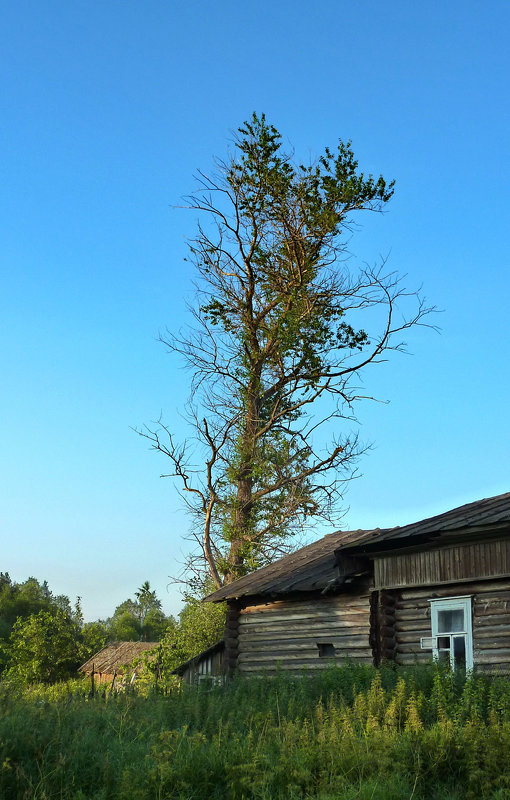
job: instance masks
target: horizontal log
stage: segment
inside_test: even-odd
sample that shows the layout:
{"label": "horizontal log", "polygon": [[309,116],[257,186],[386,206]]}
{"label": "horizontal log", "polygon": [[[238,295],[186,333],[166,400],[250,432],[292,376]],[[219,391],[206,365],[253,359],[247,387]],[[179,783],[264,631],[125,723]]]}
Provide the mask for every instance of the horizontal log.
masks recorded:
{"label": "horizontal log", "polygon": [[491,624],[493,622],[505,624],[510,624],[510,608],[508,611],[500,606],[492,606],[488,608],[479,604],[475,604],[474,611],[474,624]]}
{"label": "horizontal log", "polygon": [[239,641],[250,641],[259,643],[292,640],[296,641],[311,640],[326,640],[332,636],[337,637],[368,636],[370,631],[370,626],[368,624],[361,626],[357,626],[353,628],[340,626],[320,626],[309,627],[296,630],[264,630],[255,632],[251,631],[242,631],[239,637]]}
{"label": "horizontal log", "polygon": [[[244,664],[238,666],[238,673],[253,676],[271,676],[282,670],[290,674],[301,675],[304,673],[313,673],[321,670],[330,669],[332,665],[326,659],[322,659],[312,664],[283,664],[262,667],[255,665]],[[332,666],[342,667],[349,663],[365,664],[372,665],[373,661],[371,657],[370,658],[354,659],[350,662],[338,662]]]}
{"label": "horizontal log", "polygon": [[480,651],[475,650],[474,657],[475,666],[485,664],[502,663],[510,661],[510,651],[507,649],[488,650]]}
{"label": "horizontal log", "polygon": [[278,635],[281,633],[300,634],[312,631],[341,630],[345,630],[346,632],[359,630],[370,625],[369,614],[361,615],[357,621],[346,620],[341,618],[332,618],[320,620],[292,620],[276,622],[268,621],[265,623],[259,622],[253,625],[243,625],[239,627],[239,635],[273,634]]}
{"label": "horizontal log", "polygon": [[398,608],[395,615],[398,620],[409,620],[430,618],[430,605],[427,603],[426,605],[422,604],[418,605],[414,603],[412,608]]}
{"label": "horizontal log", "polygon": [[487,647],[489,642],[497,642],[501,648],[508,647],[510,650],[510,636],[493,635],[487,636],[482,637],[478,635],[474,635],[474,647],[482,650]]}
{"label": "horizontal log", "polygon": [[430,621],[426,619],[422,618],[415,620],[396,620],[394,628],[396,632],[406,632],[428,630],[430,631]]}
{"label": "horizontal log", "polygon": [[276,634],[280,632],[297,632],[317,630],[335,629],[356,630],[361,627],[370,625],[370,618],[367,613],[366,615],[360,615],[359,619],[355,621],[345,620],[341,618],[333,618],[318,620],[309,619],[297,620],[288,619],[290,620],[273,621],[264,623],[259,621],[256,625],[243,625],[238,628],[239,635],[247,635],[259,633],[263,633],[267,631]]}
{"label": "horizontal log", "polygon": [[494,626],[488,627],[476,628],[473,633],[475,639],[479,640],[483,640],[487,638],[497,638],[510,640],[510,627],[506,626]]}
{"label": "horizontal log", "polygon": [[[250,652],[271,655],[276,651],[290,653],[290,652],[306,650],[313,654],[318,654],[317,640],[299,641],[292,640],[284,641],[280,640],[266,643],[256,643],[242,640],[239,645],[239,653],[243,653]],[[361,636],[357,637],[332,637],[327,641],[334,646],[338,654],[342,654],[345,651],[352,648],[365,648],[369,646],[368,640],[368,636]]]}
{"label": "horizontal log", "polygon": [[421,637],[430,637],[431,633],[430,628],[426,628],[420,630],[408,632],[396,631],[395,636],[397,643],[417,642],[419,647]]}
{"label": "horizontal log", "polygon": [[343,610],[333,609],[317,611],[313,609],[305,611],[297,611],[291,608],[284,613],[276,613],[269,615],[260,615],[256,614],[248,615],[241,615],[239,622],[240,625],[249,625],[260,624],[265,625],[284,622],[290,619],[297,621],[304,620],[313,620],[318,622],[328,620],[341,620],[350,621],[354,623],[359,621],[360,617],[369,616],[370,610],[368,606],[357,609],[345,609]]}
{"label": "horizontal log", "polygon": [[293,600],[277,601],[249,606],[244,607],[240,613],[244,615],[255,613],[269,613],[273,612],[284,611],[289,608],[293,608],[298,611],[310,608],[339,609],[369,605],[370,598],[370,594],[358,594],[356,595],[338,595],[328,598],[319,595],[306,601]]}
{"label": "horizontal log", "polygon": [[482,608],[481,610],[479,606],[475,606],[473,624],[478,625],[505,624],[510,626],[510,610],[508,613],[500,607],[493,607],[489,609]]}
{"label": "horizontal log", "polygon": [[510,602],[510,582],[507,582],[505,586],[501,585],[497,586],[491,582],[487,582],[484,587],[479,589],[474,592],[481,601],[486,601],[490,602],[495,601],[499,601]]}
{"label": "horizontal log", "polygon": [[414,654],[407,654],[397,653],[395,656],[395,660],[398,666],[411,666],[417,664],[422,664],[431,663],[432,657],[430,653],[421,652]]}
{"label": "horizontal log", "polygon": [[422,649],[419,642],[397,642],[397,645],[395,649],[397,653],[420,653],[427,652],[431,658],[432,654],[432,651]]}
{"label": "horizontal log", "polygon": [[367,647],[351,648],[348,652],[329,658],[320,658],[318,654],[309,656],[299,651],[294,654],[281,651],[276,651],[272,653],[265,653],[261,654],[257,653],[240,653],[238,657],[239,664],[244,663],[256,663],[261,665],[269,663],[275,664],[281,661],[292,663],[299,661],[305,661],[312,664],[316,661],[327,661],[331,663],[339,662],[346,659],[371,656],[371,649]]}
{"label": "horizontal log", "polygon": [[358,658],[352,658],[347,661],[340,661],[332,663],[326,659],[314,662],[309,661],[281,662],[273,664],[252,664],[246,663],[238,664],[236,668],[240,673],[259,674],[273,674],[278,671],[282,670],[297,673],[307,670],[312,670],[329,669],[332,667],[343,667],[349,664],[360,664],[373,665],[373,659],[372,654]]}

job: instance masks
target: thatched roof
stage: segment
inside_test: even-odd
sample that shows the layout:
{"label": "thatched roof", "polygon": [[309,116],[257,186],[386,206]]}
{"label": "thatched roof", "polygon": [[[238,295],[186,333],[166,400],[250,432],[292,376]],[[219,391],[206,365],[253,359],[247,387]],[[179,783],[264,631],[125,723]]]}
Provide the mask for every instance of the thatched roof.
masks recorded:
{"label": "thatched roof", "polygon": [[110,644],[94,655],[80,667],[78,671],[89,675],[93,669],[95,673],[111,674],[122,674],[125,667],[131,663],[134,659],[140,657],[144,652],[152,650],[158,647],[159,642],[115,642]]}

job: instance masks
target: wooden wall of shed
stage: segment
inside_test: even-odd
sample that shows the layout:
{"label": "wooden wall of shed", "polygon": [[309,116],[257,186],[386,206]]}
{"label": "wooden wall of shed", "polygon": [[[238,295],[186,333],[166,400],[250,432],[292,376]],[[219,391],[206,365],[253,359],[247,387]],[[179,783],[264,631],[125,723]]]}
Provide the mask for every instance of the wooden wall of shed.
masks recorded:
{"label": "wooden wall of shed", "polygon": [[191,684],[197,684],[203,676],[212,678],[222,676],[224,671],[224,650],[219,650],[209,655],[199,658],[193,663],[189,665],[181,676],[184,683]]}
{"label": "wooden wall of shed", "polygon": [[396,592],[395,615],[394,621],[395,631],[395,659],[398,664],[404,665],[430,662],[432,655],[430,650],[421,650],[420,645],[420,637],[431,637],[430,599],[471,595],[474,661],[475,668],[493,672],[499,671],[510,672],[510,579],[493,581],[465,582],[455,584],[403,590]]}
{"label": "wooden wall of shed", "polygon": [[[347,657],[357,662],[372,663],[373,657],[370,641],[370,590],[365,586],[362,592],[324,596],[315,594],[306,598],[261,602],[246,606],[240,611],[238,626],[238,651],[237,666],[240,673],[274,672],[278,667],[287,670],[299,670],[303,668],[325,668]],[[336,653],[334,657],[320,657],[318,644],[333,644]]]}

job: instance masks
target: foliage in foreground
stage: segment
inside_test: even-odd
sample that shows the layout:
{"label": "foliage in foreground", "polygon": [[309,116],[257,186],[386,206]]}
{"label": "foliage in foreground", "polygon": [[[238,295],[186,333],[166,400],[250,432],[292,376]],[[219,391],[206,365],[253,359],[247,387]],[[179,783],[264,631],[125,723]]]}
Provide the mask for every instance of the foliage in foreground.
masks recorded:
{"label": "foliage in foreground", "polygon": [[81,800],[142,800],[151,798],[185,800],[398,800],[509,800],[510,790],[510,682],[505,678],[470,677],[466,682],[451,674],[417,668],[406,673],[348,666],[316,675],[238,680],[226,688],[206,690],[183,687],[164,695],[126,695],[87,698],[81,684],[33,688],[16,698],[5,689],[0,696],[0,797]]}

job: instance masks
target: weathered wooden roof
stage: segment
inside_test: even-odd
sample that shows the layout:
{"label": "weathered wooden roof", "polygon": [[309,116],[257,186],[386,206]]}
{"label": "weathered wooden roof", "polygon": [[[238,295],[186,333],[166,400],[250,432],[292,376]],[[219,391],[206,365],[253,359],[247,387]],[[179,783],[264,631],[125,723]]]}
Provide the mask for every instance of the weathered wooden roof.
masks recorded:
{"label": "weathered wooden roof", "polygon": [[376,550],[380,546],[386,549],[396,548],[404,540],[411,540],[417,543],[421,540],[425,542],[438,536],[442,536],[459,532],[490,532],[510,525],[510,492],[463,505],[454,509],[418,522],[381,531],[371,542],[360,542],[360,546],[347,547],[348,551],[367,552]]}
{"label": "weathered wooden roof", "polygon": [[327,535],[321,539],[212,593],[205,600],[217,601],[256,595],[267,595],[274,596],[296,592],[321,590],[339,575],[337,553],[345,550],[345,554],[366,553],[383,548],[388,550],[402,546],[404,540],[426,541],[435,537],[457,531],[471,531],[496,529],[510,525],[510,492],[498,496],[477,501],[409,525],[384,529],[341,531]]}
{"label": "weathered wooden roof", "polygon": [[377,536],[380,531],[377,529],[369,531],[341,531],[330,534],[311,544],[225,586],[208,596],[206,600],[217,602],[221,600],[261,594],[276,595],[325,589],[326,585],[340,576],[334,551],[345,545]]}
{"label": "weathered wooden roof", "polygon": [[128,665],[136,658],[142,655],[143,652],[154,649],[158,646],[159,642],[114,642],[104,648],[93,656],[80,667],[78,671],[88,674],[92,672],[111,674],[115,673],[119,674],[123,672],[123,668]]}

